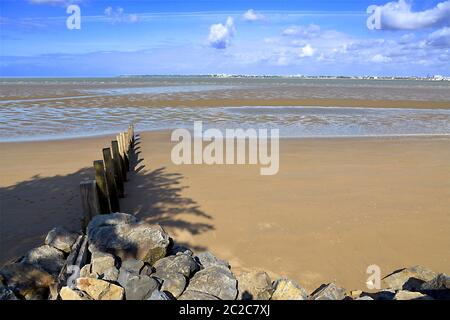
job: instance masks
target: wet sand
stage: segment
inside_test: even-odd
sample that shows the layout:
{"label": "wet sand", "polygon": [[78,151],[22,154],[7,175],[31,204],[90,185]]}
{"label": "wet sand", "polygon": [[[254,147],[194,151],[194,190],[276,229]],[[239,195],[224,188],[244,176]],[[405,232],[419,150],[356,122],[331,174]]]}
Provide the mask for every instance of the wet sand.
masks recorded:
{"label": "wet sand", "polygon": [[[420,264],[437,271],[450,273],[450,166],[450,138],[285,139],[280,141],[280,172],[274,176],[259,176],[259,165],[209,166],[174,166],[170,160],[171,145],[168,132],[142,133],[137,152],[141,160],[136,165],[136,172],[126,184],[127,197],[121,200],[121,211],[132,213],[151,222],[159,222],[168,230],[177,242],[184,243],[198,250],[210,250],[221,258],[229,260],[235,269],[259,268],[269,271],[272,276],[284,275],[293,278],[310,290],[323,283],[335,280],[346,288],[364,288],[366,266],[378,263],[384,275],[400,267]],[[42,242],[47,231],[58,224],[73,229],[78,229],[81,210],[78,194],[78,185],[81,180],[92,177],[92,161],[101,157],[101,148],[109,143],[111,136],[43,142],[0,143],[1,231],[1,263],[11,259]]]}

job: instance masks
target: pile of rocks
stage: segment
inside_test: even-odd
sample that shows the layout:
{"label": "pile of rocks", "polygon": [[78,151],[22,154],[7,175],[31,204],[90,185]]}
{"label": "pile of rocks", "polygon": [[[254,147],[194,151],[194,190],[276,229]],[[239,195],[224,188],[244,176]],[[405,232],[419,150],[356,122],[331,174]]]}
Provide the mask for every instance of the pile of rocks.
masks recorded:
{"label": "pile of rocks", "polygon": [[189,300],[232,300],[236,299],[273,300],[340,300],[344,299],[365,300],[390,299],[450,299],[450,277],[444,274],[438,274],[419,266],[399,270],[384,278],[383,285],[386,289],[371,293],[356,290],[349,292],[334,283],[325,284],[310,294],[295,281],[283,278],[272,281],[266,272],[260,271],[245,272],[235,275],[227,262],[219,259],[209,252],[195,254],[186,247],[176,245],[166,232],[159,226],[140,221],[131,215],[120,213],[96,216],[89,224],[85,235],[70,232],[60,227],[51,230],[45,240],[45,244],[32,250],[15,262],[4,266],[0,271],[0,299],[52,299],[75,300],[168,300],[172,299]]}

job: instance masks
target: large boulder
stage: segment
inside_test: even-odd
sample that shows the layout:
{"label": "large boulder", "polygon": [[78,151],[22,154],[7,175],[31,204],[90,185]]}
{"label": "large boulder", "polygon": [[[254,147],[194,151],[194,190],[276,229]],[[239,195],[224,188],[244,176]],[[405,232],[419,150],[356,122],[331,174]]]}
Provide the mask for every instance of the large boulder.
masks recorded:
{"label": "large boulder", "polygon": [[401,290],[418,291],[422,284],[435,278],[438,275],[434,272],[421,266],[414,266],[412,267],[398,270],[387,276],[382,279],[382,288],[397,290]]}
{"label": "large boulder", "polygon": [[126,300],[146,300],[151,297],[153,291],[157,290],[160,284],[154,279],[148,276],[144,275],[137,275],[129,278],[124,287]]}
{"label": "large boulder", "polygon": [[201,292],[214,296],[222,300],[232,300],[236,299],[237,295],[237,280],[230,271],[222,266],[212,266],[197,272],[190,281],[190,282],[186,290]]}
{"label": "large boulder", "polygon": [[333,283],[328,283],[330,284],[323,285],[316,290],[311,296],[311,300],[343,300],[346,296],[346,291],[344,288],[340,287]]}
{"label": "large boulder", "polygon": [[122,300],[124,293],[124,289],[121,287],[106,281],[100,279],[92,278],[78,278],[76,285],[77,289],[83,291],[89,295],[92,299],[97,300]]}
{"label": "large boulder", "polygon": [[268,300],[272,297],[273,289],[271,280],[267,273],[263,271],[251,271],[249,272],[244,272],[238,275],[237,274],[238,288],[238,300]]}
{"label": "large boulder", "polygon": [[72,246],[76,241],[79,235],[76,233],[67,231],[65,228],[59,226],[52,229],[47,235],[45,239],[45,244],[49,245],[66,253],[70,253]]}
{"label": "large boulder", "polygon": [[3,300],[18,300],[18,299],[12,290],[0,283],[0,301]]}
{"label": "large boulder", "polygon": [[156,272],[161,271],[167,273],[181,273],[184,277],[189,278],[197,271],[201,268],[194,259],[193,257],[188,254],[181,253],[173,256],[169,256],[161,259],[157,261],[154,265]]}
{"label": "large boulder", "polygon": [[12,263],[4,266],[0,271],[6,286],[14,292],[16,296],[29,300],[36,300],[47,299],[50,291],[50,286],[54,284],[56,280],[54,276],[34,265],[18,263]]}
{"label": "large boulder", "polygon": [[308,294],[306,290],[297,283],[295,281],[284,278],[282,278],[275,281],[273,285],[274,291],[271,298],[273,300],[308,300]]}
{"label": "large boulder", "polygon": [[57,276],[61,270],[64,264],[65,260],[64,253],[57,249],[48,245],[45,245],[32,249],[26,254],[21,258],[20,262],[24,264],[31,264],[37,266],[53,275]]}
{"label": "large boulder", "polygon": [[[124,260],[131,258],[139,259],[152,265],[158,260],[165,257],[170,243],[170,239],[168,235],[161,226],[137,221],[133,216],[121,213],[115,213],[108,215],[100,215],[95,217],[88,226],[87,230],[89,241],[89,250],[94,253],[98,251],[110,253]],[[104,216],[111,216],[110,218]]]}

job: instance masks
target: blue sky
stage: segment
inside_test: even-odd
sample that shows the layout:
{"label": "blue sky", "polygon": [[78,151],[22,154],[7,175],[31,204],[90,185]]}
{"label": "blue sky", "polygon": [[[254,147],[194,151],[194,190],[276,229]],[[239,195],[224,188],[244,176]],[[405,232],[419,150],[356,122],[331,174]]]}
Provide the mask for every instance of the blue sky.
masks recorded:
{"label": "blue sky", "polygon": [[[312,1],[290,0],[229,1],[221,0],[143,0],[139,1],[101,0],[3,0],[0,4],[0,76],[114,76],[124,74],[208,74],[212,73],[253,74],[357,75],[450,75],[450,0],[397,0],[393,1],[379,0],[320,0]],[[81,29],[68,30],[66,23],[68,16],[66,9],[69,4],[76,4],[80,9]],[[366,26],[369,15],[366,8],[376,4],[379,19],[375,29],[371,30]]]}

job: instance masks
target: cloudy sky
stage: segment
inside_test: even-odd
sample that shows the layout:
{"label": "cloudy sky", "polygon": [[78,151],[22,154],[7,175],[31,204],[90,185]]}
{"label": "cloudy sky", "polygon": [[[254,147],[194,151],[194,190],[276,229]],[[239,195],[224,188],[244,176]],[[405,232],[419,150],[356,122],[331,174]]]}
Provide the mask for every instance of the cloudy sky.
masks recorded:
{"label": "cloudy sky", "polygon": [[[398,0],[390,2],[386,0],[317,0],[313,1],[291,0],[257,0],[252,1],[210,0],[147,0],[135,1],[105,0],[1,0],[0,5],[0,25],[1,47],[0,76],[112,76],[124,74],[208,74],[213,73],[246,74],[362,75],[418,75],[422,76],[438,74],[450,76],[450,0]],[[69,29],[67,7],[75,3],[80,9],[80,29]]]}

